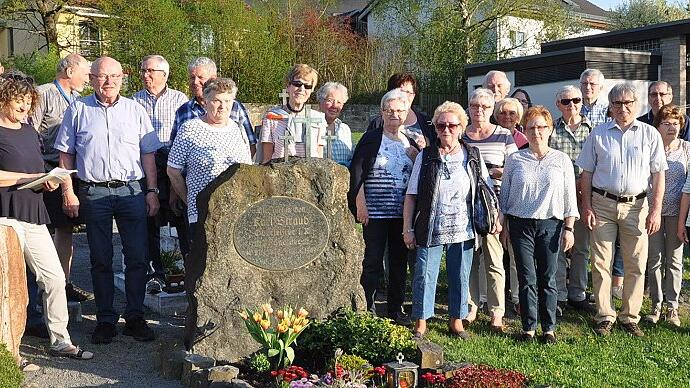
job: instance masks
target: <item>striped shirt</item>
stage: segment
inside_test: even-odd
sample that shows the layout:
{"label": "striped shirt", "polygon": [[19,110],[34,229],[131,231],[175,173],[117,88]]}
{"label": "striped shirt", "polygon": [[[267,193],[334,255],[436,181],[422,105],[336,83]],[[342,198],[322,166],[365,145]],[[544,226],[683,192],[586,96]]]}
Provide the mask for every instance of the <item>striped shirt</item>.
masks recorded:
{"label": "striped shirt", "polygon": [[655,128],[639,121],[635,120],[626,131],[622,131],[615,121],[607,122],[594,128],[585,142],[576,163],[580,167],[586,171],[592,172],[592,186],[618,196],[634,196],[646,191],[651,174],[666,170],[668,166],[661,136]]}
{"label": "striped shirt", "polygon": [[569,127],[562,117],[557,120],[554,127],[554,131],[549,140],[550,147],[563,152],[569,156],[573,163],[576,178],[580,176],[582,170],[575,163],[590,132],[592,127],[587,117],[582,115],[582,120],[577,128],[573,131]]}
{"label": "striped shirt", "polygon": [[184,93],[170,88],[166,86],[165,90],[158,98],[145,89],[141,90],[132,95],[132,99],[142,105],[145,109],[151,120],[153,127],[157,134],[160,142],[167,148],[171,147],[171,142],[170,138],[175,118],[175,114],[179,107],[186,103],[188,99]]}
{"label": "striped shirt", "polygon": [[[504,166],[507,156],[518,150],[513,137],[509,129],[496,125],[493,133],[484,139],[480,140],[475,140],[471,138],[466,133],[462,136],[463,141],[478,148],[485,163],[488,169],[497,167],[500,168]],[[497,193],[500,192],[501,180],[494,178],[494,188]]]}
{"label": "striped shirt", "polygon": [[395,218],[402,218],[403,204],[406,191],[413,166],[412,160],[407,156],[406,149],[411,147],[405,136],[400,136],[400,141],[393,140],[384,134],[374,164],[364,182],[364,190],[367,209],[370,217],[374,219]]}
{"label": "striped shirt", "polygon": [[586,117],[593,128],[601,124],[610,120],[611,119],[607,117],[608,105],[596,102],[589,106],[588,106],[583,103],[581,110],[581,114]]}
{"label": "striped shirt", "polygon": [[[172,132],[170,138],[170,143],[171,145],[182,125],[186,121],[203,116],[206,112],[204,107],[194,98],[193,98],[181,106],[180,107],[175,114],[175,120],[172,128]],[[257,143],[256,137],[246,109],[242,103],[235,99],[230,114],[230,119],[237,124],[239,128],[244,128],[245,132],[250,144],[253,145]]]}

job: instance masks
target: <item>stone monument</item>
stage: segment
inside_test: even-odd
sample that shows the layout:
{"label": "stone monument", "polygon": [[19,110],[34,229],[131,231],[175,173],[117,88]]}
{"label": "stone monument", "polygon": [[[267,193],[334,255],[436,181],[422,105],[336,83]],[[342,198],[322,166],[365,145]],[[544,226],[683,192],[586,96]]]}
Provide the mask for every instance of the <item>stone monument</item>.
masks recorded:
{"label": "stone monument", "polygon": [[25,327],[28,298],[25,263],[22,249],[17,234],[11,227],[0,225],[0,343],[4,343],[18,363],[20,362],[19,348]]}
{"label": "stone monument", "polygon": [[234,362],[258,350],[258,345],[248,333],[239,312],[269,302],[277,309],[287,305],[307,308],[311,318],[324,318],[339,308],[346,307],[360,310],[365,308],[363,291],[359,283],[363,253],[363,240],[347,207],[346,195],[349,183],[348,170],[331,160],[292,158],[288,161],[261,166],[234,165],[208,186],[198,197],[199,219],[191,255],[186,264],[187,280],[185,284],[189,298],[185,344],[194,353],[212,357],[219,361]]}

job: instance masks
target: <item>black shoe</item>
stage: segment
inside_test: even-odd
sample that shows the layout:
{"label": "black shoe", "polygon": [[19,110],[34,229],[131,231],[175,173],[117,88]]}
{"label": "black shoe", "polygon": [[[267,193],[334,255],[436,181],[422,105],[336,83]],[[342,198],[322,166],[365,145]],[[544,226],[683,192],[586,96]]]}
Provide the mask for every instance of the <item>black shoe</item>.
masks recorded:
{"label": "black shoe", "polygon": [[545,333],[542,338],[543,342],[546,344],[555,344],[557,341],[555,335],[556,334],[549,333]]}
{"label": "black shoe", "polygon": [[38,324],[40,325],[28,326],[26,327],[24,332],[24,336],[29,336],[38,338],[47,339],[50,337],[49,334],[47,327],[45,324]]}
{"label": "black shoe", "polygon": [[83,302],[88,300],[93,299],[93,294],[73,285],[72,283],[67,283],[65,288],[67,299],[67,301],[72,302]]}
{"label": "black shoe", "polygon": [[155,334],[153,330],[149,327],[146,321],[142,318],[137,318],[126,322],[125,327],[123,331],[123,335],[130,336],[134,338],[135,340],[144,342],[151,341],[155,339]]}
{"label": "black shoe", "polygon": [[517,337],[518,341],[526,343],[530,343],[534,341],[534,335],[524,332],[523,332]]}
{"label": "black shoe", "polygon": [[596,307],[593,305],[589,303],[587,299],[580,301],[569,300],[567,301],[567,305],[573,309],[577,311],[588,313],[593,314],[591,313],[596,313]]}
{"label": "black shoe", "polygon": [[613,322],[609,321],[601,321],[595,325],[594,332],[599,335],[602,336],[609,336],[613,327]]}
{"label": "black shoe", "polygon": [[102,322],[97,324],[97,326],[92,335],[91,340],[93,344],[108,344],[112,342],[112,340],[117,334],[116,328],[114,324]]}
{"label": "black shoe", "polygon": [[393,320],[397,325],[404,326],[409,326],[413,323],[412,322],[408,315],[401,311],[400,311],[389,316],[389,319]]}

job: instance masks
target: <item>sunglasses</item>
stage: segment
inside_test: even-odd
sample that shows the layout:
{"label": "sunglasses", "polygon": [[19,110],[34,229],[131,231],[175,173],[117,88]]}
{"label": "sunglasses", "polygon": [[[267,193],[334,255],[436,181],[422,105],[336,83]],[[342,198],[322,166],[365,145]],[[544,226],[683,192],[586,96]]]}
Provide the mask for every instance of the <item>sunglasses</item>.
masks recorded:
{"label": "sunglasses", "polygon": [[451,131],[455,131],[459,126],[459,124],[455,123],[438,123],[434,125],[437,130],[443,130],[446,128],[447,128]]}
{"label": "sunglasses", "polygon": [[35,82],[33,78],[29,76],[24,76],[19,74],[13,73],[5,73],[0,76],[0,77],[4,79],[16,81],[21,82],[25,82],[30,84],[34,84],[34,82]]}
{"label": "sunglasses", "polygon": [[297,88],[303,87],[308,90],[310,90],[314,87],[313,86],[312,84],[307,84],[303,83],[300,81],[291,81],[290,84],[291,85]]}
{"label": "sunglasses", "polygon": [[565,106],[570,104],[571,102],[575,104],[578,104],[582,102],[582,98],[576,97],[577,98],[565,99],[560,99],[560,104]]}

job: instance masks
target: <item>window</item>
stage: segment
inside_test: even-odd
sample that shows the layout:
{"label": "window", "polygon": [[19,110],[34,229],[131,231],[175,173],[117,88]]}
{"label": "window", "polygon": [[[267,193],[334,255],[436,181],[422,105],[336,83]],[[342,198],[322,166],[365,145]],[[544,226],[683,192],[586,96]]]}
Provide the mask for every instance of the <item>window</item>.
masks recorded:
{"label": "window", "polygon": [[525,42],[525,33],[520,31],[512,30],[509,31],[509,36],[511,44],[513,47],[517,47],[522,46]]}
{"label": "window", "polygon": [[95,24],[89,21],[83,21],[79,23],[79,51],[82,56],[89,60],[93,60],[97,58],[101,55],[101,37],[99,29],[95,25]]}

